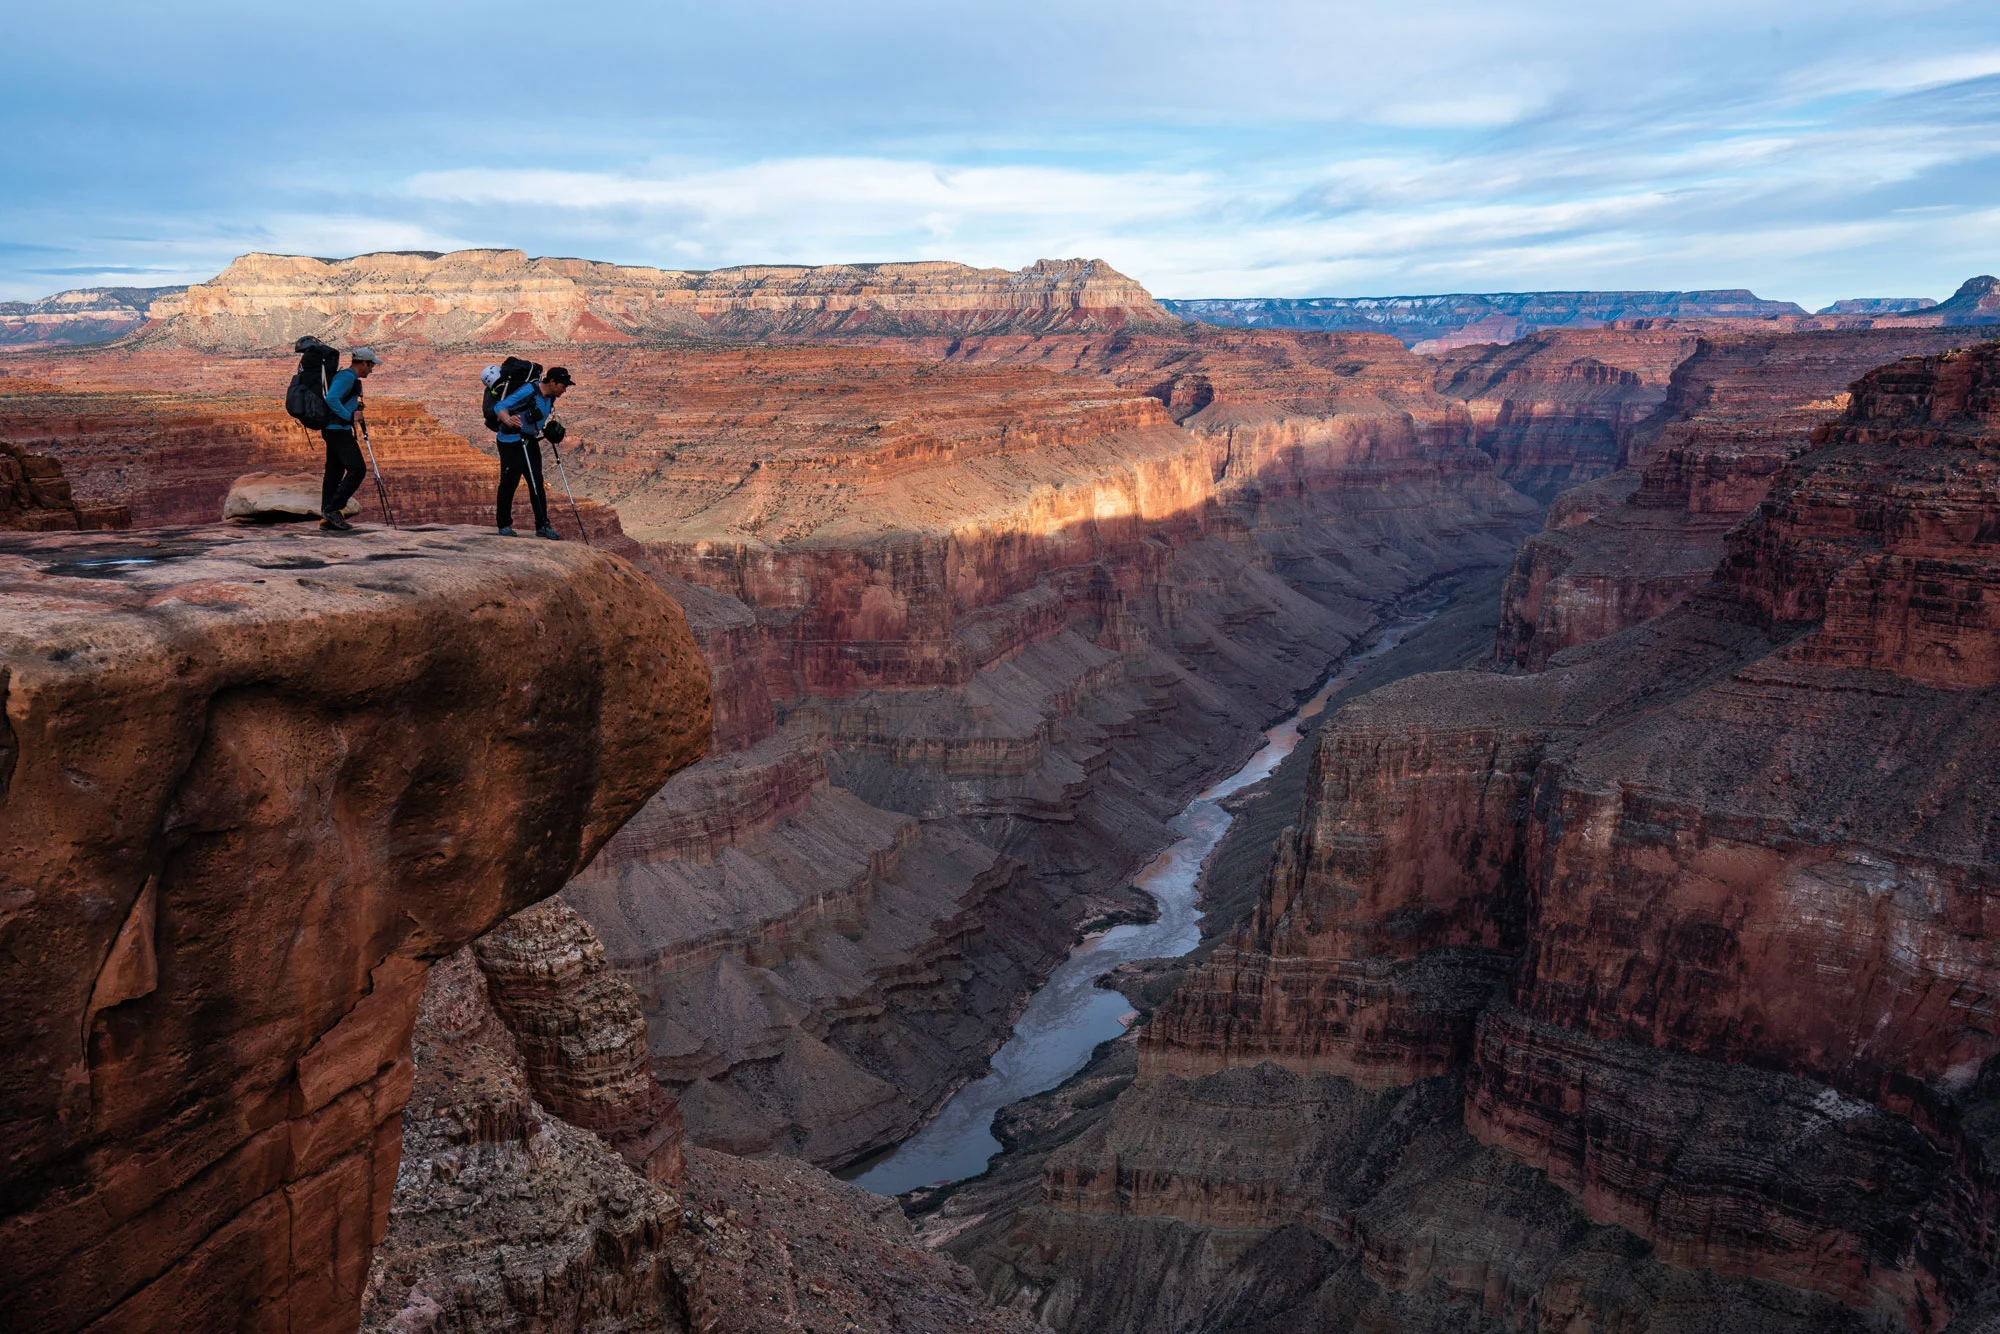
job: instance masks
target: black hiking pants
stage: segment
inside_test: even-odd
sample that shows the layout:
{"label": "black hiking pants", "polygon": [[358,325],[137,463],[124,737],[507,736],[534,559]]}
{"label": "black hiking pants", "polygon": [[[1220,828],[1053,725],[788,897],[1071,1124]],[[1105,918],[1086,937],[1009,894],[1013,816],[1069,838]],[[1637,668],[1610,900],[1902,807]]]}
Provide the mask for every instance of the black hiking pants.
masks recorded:
{"label": "black hiking pants", "polygon": [[365,477],[366,469],[355,431],[327,428],[320,431],[326,447],[326,455],[321,497],[321,514],[323,518],[340,515]]}
{"label": "black hiking pants", "polygon": [[497,497],[497,521],[500,528],[512,527],[513,498],[518,483],[526,471],[530,484],[530,499],[537,528],[549,527],[542,460],[538,440],[513,442],[495,442],[501,463],[501,471]]}

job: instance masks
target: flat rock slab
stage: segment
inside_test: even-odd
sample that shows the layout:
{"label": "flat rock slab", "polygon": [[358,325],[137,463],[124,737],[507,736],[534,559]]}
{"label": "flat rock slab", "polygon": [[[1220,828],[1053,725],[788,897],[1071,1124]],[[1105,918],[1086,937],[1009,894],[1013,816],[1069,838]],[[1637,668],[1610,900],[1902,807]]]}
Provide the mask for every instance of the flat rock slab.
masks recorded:
{"label": "flat rock slab", "polygon": [[327,535],[218,527],[0,538],[0,1088],[0,1304],[19,1330],[352,1329],[397,1170],[412,1024],[429,964],[560,887],[671,773],[698,758],[707,743],[709,675],[675,602],[621,559],[577,545],[515,543],[447,527]]}
{"label": "flat rock slab", "polygon": [[[252,472],[236,479],[224,501],[222,518],[226,520],[279,520],[290,517],[321,518],[321,476],[308,472],[292,473]],[[362,508],[358,499],[350,499],[341,512],[348,516],[358,514]]]}

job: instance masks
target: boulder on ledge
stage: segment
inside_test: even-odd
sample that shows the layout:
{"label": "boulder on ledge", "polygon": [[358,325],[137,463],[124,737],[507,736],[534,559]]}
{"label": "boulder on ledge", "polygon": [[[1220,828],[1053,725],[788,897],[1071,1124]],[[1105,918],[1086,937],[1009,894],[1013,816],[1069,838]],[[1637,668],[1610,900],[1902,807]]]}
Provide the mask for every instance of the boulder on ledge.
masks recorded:
{"label": "boulder on ledge", "polygon": [[709,676],[674,601],[620,559],[575,544],[511,544],[449,527],[330,536],[218,528],[0,538],[0,1091],[0,1302],[12,1329],[352,1331],[397,1172],[412,1026],[429,965],[562,885],[669,775],[701,756],[709,730]]}
{"label": "boulder on ledge", "polygon": [[[224,502],[222,519],[255,522],[282,521],[295,518],[320,518],[322,477],[310,472],[289,473],[252,472],[237,478],[232,484]],[[361,511],[358,493],[342,510],[343,515],[352,516]]]}

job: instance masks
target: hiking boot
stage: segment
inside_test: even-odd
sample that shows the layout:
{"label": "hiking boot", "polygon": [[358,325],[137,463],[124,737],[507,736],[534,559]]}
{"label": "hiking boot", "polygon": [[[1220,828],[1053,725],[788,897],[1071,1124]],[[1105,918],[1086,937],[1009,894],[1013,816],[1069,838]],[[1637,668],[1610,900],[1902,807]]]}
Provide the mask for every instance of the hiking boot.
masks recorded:
{"label": "hiking boot", "polygon": [[512,537],[516,536],[514,528],[511,525],[507,526],[502,526],[497,529],[497,535],[505,537]]}
{"label": "hiking boot", "polygon": [[336,514],[322,518],[319,526],[322,531],[335,532],[348,532],[353,530],[353,525],[340,515]]}
{"label": "hiking boot", "polygon": [[564,540],[551,526],[543,525],[537,528],[536,535],[547,540],[556,541]]}

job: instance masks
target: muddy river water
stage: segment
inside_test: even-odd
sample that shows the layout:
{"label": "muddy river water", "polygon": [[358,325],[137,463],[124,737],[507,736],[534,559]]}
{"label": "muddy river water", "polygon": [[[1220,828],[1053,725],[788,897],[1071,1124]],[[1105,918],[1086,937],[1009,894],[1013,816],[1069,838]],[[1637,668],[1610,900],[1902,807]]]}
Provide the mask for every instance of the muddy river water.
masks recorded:
{"label": "muddy river water", "polygon": [[1356,675],[1366,661],[1388,652],[1431,617],[1421,614],[1392,622],[1374,644],[1353,656],[1295,713],[1265,732],[1266,742],[1240,769],[1197,795],[1168,825],[1179,837],[1134,880],[1158,902],[1159,919],[1145,925],[1121,925],[1085,938],[1034,994],[1008,1040],[992,1058],[990,1073],[960,1089],[928,1125],[851,1180],[867,1189],[891,1196],[921,1186],[944,1184],[979,1175],[1001,1146],[990,1131],[996,1111],[1007,1104],[1054,1087],[1085,1066],[1096,1045],[1121,1033],[1131,1007],[1120,993],[1094,985],[1105,973],[1130,960],[1181,956],[1200,944],[1197,894],[1202,867],[1235,818],[1219,802],[1267,777],[1300,741],[1301,727]]}

